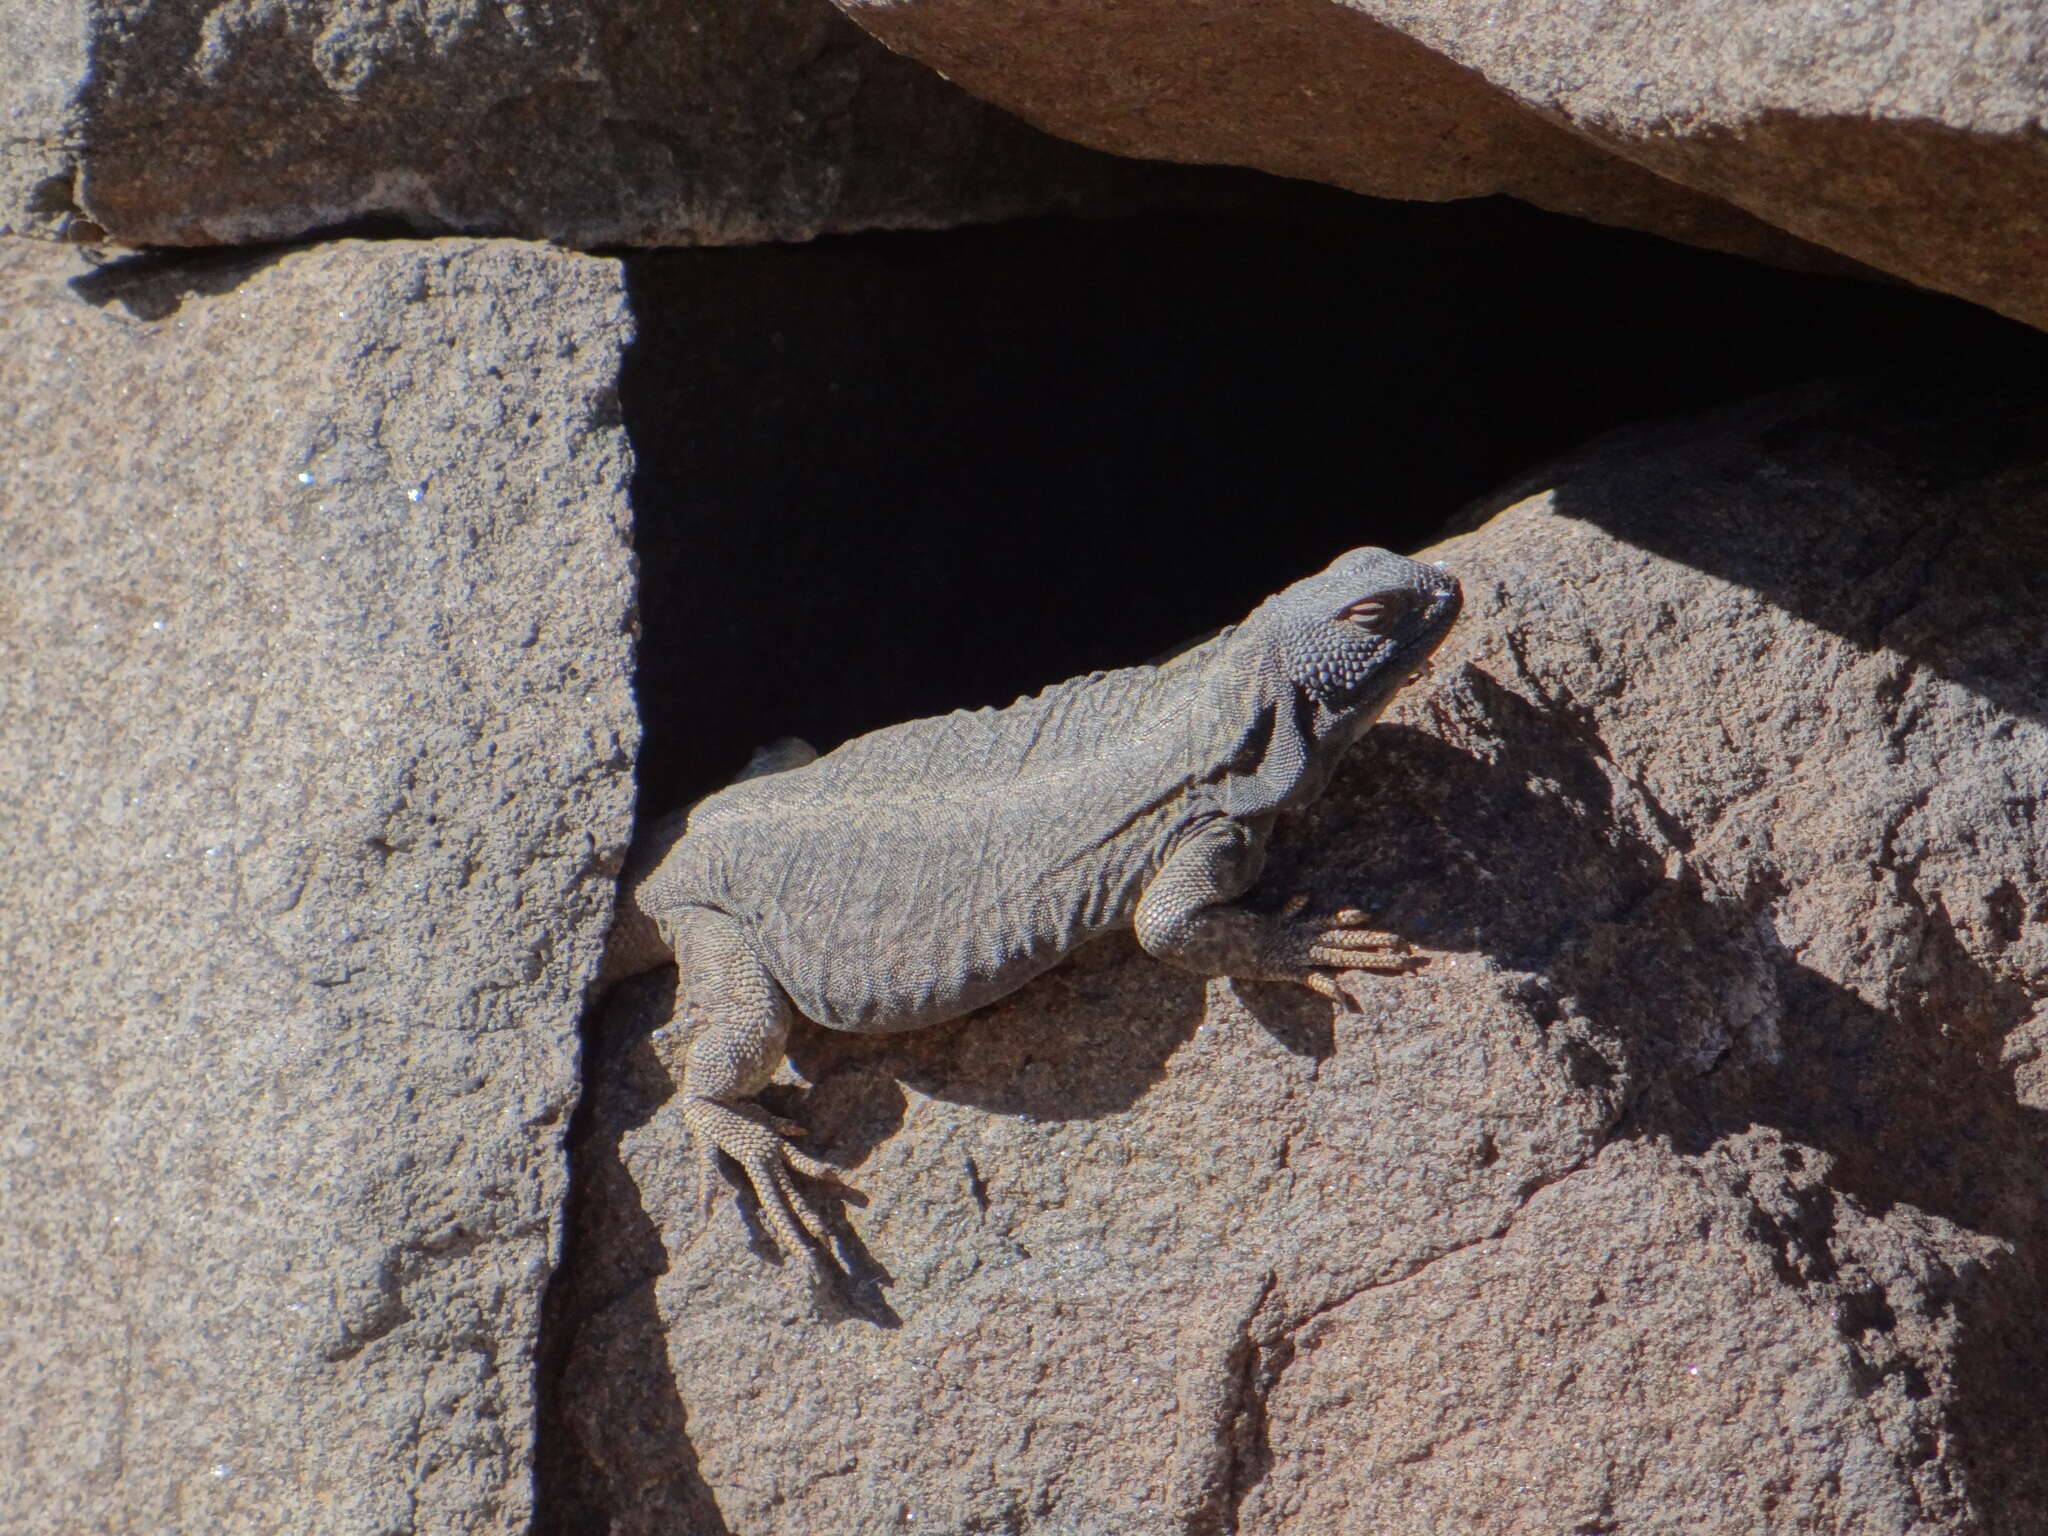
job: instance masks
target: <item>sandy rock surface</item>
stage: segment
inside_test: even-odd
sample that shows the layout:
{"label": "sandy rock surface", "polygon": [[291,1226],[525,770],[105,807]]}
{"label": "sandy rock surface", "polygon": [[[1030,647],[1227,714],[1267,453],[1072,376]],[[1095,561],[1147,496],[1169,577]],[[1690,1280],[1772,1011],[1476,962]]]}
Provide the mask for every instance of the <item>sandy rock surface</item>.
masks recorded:
{"label": "sandy rock surface", "polygon": [[601,946],[632,803],[627,451],[613,391],[626,322],[618,264],[525,246],[347,243],[213,268],[99,268],[42,243],[0,248],[0,794],[8,829],[0,841],[0,1099],[0,1531],[517,1532],[530,1513],[533,1342],[566,1187],[562,1136],[577,1093],[577,1019]]}
{"label": "sandy rock surface", "polygon": [[823,0],[538,0],[531,4],[414,4],[406,0],[12,0],[0,5],[0,229],[147,245],[207,245],[279,240],[362,221],[415,233],[511,235],[588,247],[748,243],[878,227],[935,227],[1071,208],[1118,208],[1186,182],[1186,173],[1129,164],[1047,137],[873,42]]}

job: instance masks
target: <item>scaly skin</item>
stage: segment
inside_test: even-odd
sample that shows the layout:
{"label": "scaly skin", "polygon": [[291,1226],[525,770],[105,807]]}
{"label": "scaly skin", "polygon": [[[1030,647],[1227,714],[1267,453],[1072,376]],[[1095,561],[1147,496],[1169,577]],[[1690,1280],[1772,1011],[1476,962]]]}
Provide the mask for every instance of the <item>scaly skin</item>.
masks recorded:
{"label": "scaly skin", "polygon": [[1361,549],[1263,603],[1245,622],[1169,663],[1081,677],[1009,706],[905,723],[857,738],[820,759],[793,741],[763,751],[739,781],[664,824],[629,867],[606,969],[610,979],[675,958],[680,968],[676,1022],[688,1036],[681,1111],[703,1157],[708,1206],[717,1152],[741,1167],[778,1242],[791,1253],[827,1241],[825,1224],[791,1176],[835,1180],[831,1168],[788,1143],[802,1129],[751,1102],[779,1065],[793,1014],[857,1033],[911,1029],[958,1017],[1028,983],[1096,934],[1126,926],[1152,956],[1199,974],[1297,982],[1337,1001],[1344,970],[1403,971],[1413,963],[1404,945],[1354,909],[1308,917],[1298,900],[1271,917],[1235,905],[1257,880],[1274,817],[1319,796],[1341,756],[1439,645],[1459,610],[1458,583],[1440,568]]}

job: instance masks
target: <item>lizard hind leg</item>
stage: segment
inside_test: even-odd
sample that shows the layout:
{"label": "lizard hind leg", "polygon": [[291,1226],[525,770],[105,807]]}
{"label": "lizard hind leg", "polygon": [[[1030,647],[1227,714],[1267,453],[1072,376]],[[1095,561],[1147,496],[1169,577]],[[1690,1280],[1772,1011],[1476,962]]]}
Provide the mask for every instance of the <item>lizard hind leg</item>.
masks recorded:
{"label": "lizard hind leg", "polygon": [[785,735],[757,748],[732,782],[737,783],[806,766],[819,756],[817,750],[801,738]]}
{"label": "lizard hind leg", "polygon": [[708,1214],[723,1181],[716,1162],[721,1152],[739,1166],[753,1189],[763,1221],[789,1255],[804,1251],[806,1234],[829,1251],[831,1244],[823,1220],[791,1178],[791,1171],[837,1184],[836,1170],[789,1145],[787,1138],[802,1134],[803,1127],[773,1115],[751,1099],[770,1081],[783,1056],[792,1014],[789,1000],[760,961],[735,918],[710,909],[697,909],[675,922],[681,1011],[693,1028],[683,1074],[681,1115],[697,1148],[705,1210]]}

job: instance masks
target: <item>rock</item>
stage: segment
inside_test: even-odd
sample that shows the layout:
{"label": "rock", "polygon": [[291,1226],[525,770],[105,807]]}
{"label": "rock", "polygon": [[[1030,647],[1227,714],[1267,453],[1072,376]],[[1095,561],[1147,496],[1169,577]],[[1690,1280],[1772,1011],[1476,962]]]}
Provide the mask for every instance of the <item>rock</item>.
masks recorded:
{"label": "rock", "polygon": [[630,463],[614,392],[626,324],[620,266],[550,250],[474,243],[358,243],[157,270],[146,260],[93,269],[71,251],[22,242],[0,247],[0,606],[1,884],[10,914],[0,972],[0,1209],[0,1471],[6,1531],[520,1531],[529,1515],[534,1327],[558,1241],[583,992],[595,973],[632,801]]}
{"label": "rock", "polygon": [[1780,260],[1803,261],[1799,240],[2039,326],[2048,325],[2048,139],[2041,134],[2048,14],[2042,7],[1865,0],[1846,5],[1685,3],[1655,6],[1539,0],[1459,6],[1399,0],[1294,0],[1256,7],[1171,0],[1074,4],[1062,0],[840,0],[862,26],[985,97],[1056,133],[1121,153],[1254,166],[1384,196],[1439,198],[1506,192],[1546,207]]}
{"label": "rock", "polygon": [[1771,1222],[1820,1230],[1833,1259],[1897,1266],[1882,1279],[1907,1287],[1969,1244],[1919,1244],[1833,1198],[1809,1153],[1773,1130],[1733,1136],[1705,1157],[1681,1157],[1662,1139],[1624,1139],[1530,1205],[1499,1237],[1450,1254],[1404,1280],[1366,1289],[1282,1337],[1264,1370],[1272,1379],[1238,1528],[1243,1531],[1657,1531],[1684,1523],[1711,1531],[1834,1529],[1889,1531],[1972,1528],[1942,1469],[1916,1469],[1942,1429],[1940,1414],[1915,1410],[1911,1357],[1936,1357],[1954,1330],[1919,1326],[1910,1346],[1874,1363],[1859,1345],[1886,1305],[1874,1290],[1832,1313],[1771,1262]]}
{"label": "rock", "polygon": [[1192,981],[1113,940],[979,1016],[923,1034],[865,1040],[800,1026],[785,1079],[766,1095],[867,1198],[841,1214],[838,1281],[813,1286],[804,1262],[778,1264],[730,1197],[706,1221],[677,1113],[662,974],[619,988],[598,1021],[566,1266],[555,1293],[538,1487],[551,1528],[637,1531],[1500,1532],[2034,1529],[2048,1496],[2039,1460],[2048,1333],[2038,1310],[2048,1232],[2048,854],[2048,710],[2047,409],[2006,399],[1927,404],[1900,385],[1828,386],[1609,440],[1517,487],[1436,552],[1463,575],[1469,607],[1429,685],[1404,697],[1315,809],[1284,823],[1262,899],[1371,900],[1434,958],[1419,975],[1354,978],[1357,1007],[1335,1012],[1302,989]]}
{"label": "rock", "polygon": [[80,7],[69,0],[50,0],[46,3],[0,4],[0,234],[31,230],[64,231],[71,215],[73,170],[65,140],[75,131],[74,94],[89,69]]}
{"label": "rock", "polygon": [[625,6],[580,0],[524,5],[351,4],[340,0],[25,0],[0,10],[0,228],[137,244],[194,245],[282,240],[352,222],[376,221],[417,233],[516,234],[584,247],[795,240],[866,227],[930,227],[1071,208],[1113,209],[1187,185],[1189,172],[1127,164],[1041,135],[874,43],[821,0],[639,0]]}

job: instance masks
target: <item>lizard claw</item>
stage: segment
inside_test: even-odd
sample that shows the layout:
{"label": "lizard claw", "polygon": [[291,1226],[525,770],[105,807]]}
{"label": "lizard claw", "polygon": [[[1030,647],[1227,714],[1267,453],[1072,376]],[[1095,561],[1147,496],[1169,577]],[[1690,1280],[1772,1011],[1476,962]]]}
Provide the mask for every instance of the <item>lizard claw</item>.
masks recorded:
{"label": "lizard claw", "polygon": [[786,1253],[793,1255],[807,1248],[806,1236],[828,1252],[833,1245],[822,1216],[791,1178],[791,1171],[840,1186],[837,1170],[788,1144],[786,1137],[803,1129],[750,1103],[728,1104],[701,1097],[685,1102],[682,1116],[700,1150],[705,1214],[713,1209],[719,1184],[716,1155],[721,1152],[739,1166],[755,1194],[760,1215]]}
{"label": "lizard claw", "polygon": [[1343,1004],[1353,1001],[1338,983],[1334,974],[1323,970],[1310,970],[1303,975],[1301,983],[1332,1002]]}

